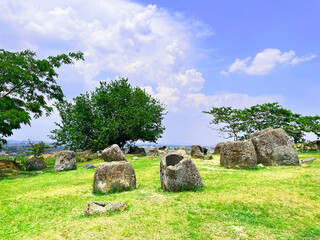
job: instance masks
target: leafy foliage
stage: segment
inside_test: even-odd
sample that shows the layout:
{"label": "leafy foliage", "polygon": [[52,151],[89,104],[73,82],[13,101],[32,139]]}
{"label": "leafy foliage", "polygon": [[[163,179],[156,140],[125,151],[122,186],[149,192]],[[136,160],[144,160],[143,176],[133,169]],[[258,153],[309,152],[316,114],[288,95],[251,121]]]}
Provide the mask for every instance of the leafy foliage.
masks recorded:
{"label": "leafy foliage", "polygon": [[58,75],[55,70],[65,64],[73,64],[74,60],[83,60],[83,53],[80,52],[76,53],[63,54],[55,56],[50,56],[46,59],[39,60],[35,58],[37,53],[28,50],[17,52],[11,52],[0,48],[0,146],[7,141],[4,138],[12,135],[12,130],[21,128],[21,124],[30,124],[31,114],[36,118],[41,117],[44,111],[48,115],[53,111],[52,107],[48,106],[45,96],[50,100],[56,100],[61,101],[64,96],[60,86],[55,82]]}
{"label": "leafy foliage", "polygon": [[56,140],[56,145],[64,145],[69,148],[74,150],[78,149],[95,151],[103,149],[112,144],[118,144],[121,148],[128,142],[134,142],[138,140],[155,142],[161,135],[165,129],[161,122],[164,119],[165,109],[162,103],[152,97],[143,90],[138,87],[133,88],[128,82],[128,79],[121,78],[110,83],[100,82],[100,86],[95,91],[81,95],[73,99],[74,103],[64,101],[57,104],[56,106],[60,113],[61,119],[61,124],[56,123],[58,129],[53,130],[51,138]]}
{"label": "leafy foliage", "polygon": [[284,108],[279,105],[279,103],[267,103],[260,105],[256,105],[249,108],[241,109],[234,109],[230,107],[213,107],[211,111],[202,111],[205,113],[212,115],[214,119],[209,123],[215,125],[220,124],[219,128],[215,129],[219,132],[222,137],[229,138],[233,137],[235,141],[240,140],[244,140],[251,134],[269,127],[278,128],[282,128],[291,138],[295,143],[305,141],[304,137],[306,132],[313,132],[319,139],[320,135],[320,116],[303,116],[300,114],[294,113],[290,110]]}
{"label": "leafy foliage", "polygon": [[34,155],[34,157],[40,157],[40,156],[46,148],[50,148],[50,146],[45,144],[43,141],[42,141],[38,143],[35,143],[37,144],[31,142],[29,138],[29,143],[31,146],[30,150],[32,150]]}

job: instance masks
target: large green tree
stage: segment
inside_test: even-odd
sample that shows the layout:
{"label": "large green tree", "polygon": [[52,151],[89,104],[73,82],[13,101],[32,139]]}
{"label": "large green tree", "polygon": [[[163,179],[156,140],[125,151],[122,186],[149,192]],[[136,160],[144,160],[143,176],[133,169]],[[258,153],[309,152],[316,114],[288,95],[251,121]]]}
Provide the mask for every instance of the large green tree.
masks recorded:
{"label": "large green tree", "polygon": [[319,139],[320,135],[320,116],[303,116],[300,114],[294,113],[290,110],[284,108],[277,103],[264,103],[266,104],[256,105],[249,108],[241,109],[236,109],[229,107],[214,107],[209,111],[203,111],[204,113],[212,115],[213,119],[210,123],[219,127],[215,128],[223,137],[228,138],[232,137],[236,140],[245,140],[251,134],[269,127],[276,128],[282,128],[291,138],[295,143],[304,141],[305,133],[310,132],[315,134]]}
{"label": "large green tree", "polygon": [[47,116],[53,111],[52,107],[48,105],[47,100],[54,100],[62,101],[64,96],[62,90],[55,80],[58,76],[56,69],[60,67],[64,64],[73,64],[75,60],[83,59],[83,53],[79,52],[76,53],[62,54],[55,56],[50,56],[46,59],[36,59],[36,53],[29,50],[18,52],[10,52],[0,48],[0,147],[6,142],[5,138],[12,135],[14,129],[19,129],[22,124],[30,124],[32,116],[35,118],[41,117],[44,112]]}
{"label": "large green tree", "polygon": [[117,144],[122,147],[127,143],[132,143],[139,140],[145,141],[156,142],[165,129],[162,123],[165,113],[165,107],[161,102],[154,98],[139,87],[133,87],[128,83],[128,79],[121,78],[108,83],[104,82],[100,82],[100,87],[96,88],[94,92],[88,92],[73,99],[73,103],[65,101],[57,104],[56,106],[60,113],[61,119],[61,123],[55,123],[59,127],[52,132],[51,138],[56,141],[55,145],[64,145],[68,148],[75,150],[77,149],[97,151],[103,149],[112,144]]}

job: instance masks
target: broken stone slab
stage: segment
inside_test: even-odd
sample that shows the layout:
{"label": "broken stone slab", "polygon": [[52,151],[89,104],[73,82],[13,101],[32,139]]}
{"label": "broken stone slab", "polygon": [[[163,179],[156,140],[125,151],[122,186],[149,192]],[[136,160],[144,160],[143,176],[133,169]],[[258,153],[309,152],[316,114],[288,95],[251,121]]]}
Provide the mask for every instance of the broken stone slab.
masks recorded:
{"label": "broken stone slab", "polygon": [[299,158],[300,163],[303,163],[312,161],[316,159],[315,157],[311,157],[311,158],[302,159],[300,160]]}
{"label": "broken stone slab", "polygon": [[92,201],[87,204],[87,205],[84,212],[84,216],[103,215],[104,215],[109,212],[114,212],[118,210],[122,212],[128,207],[126,203],[127,202],[111,202],[106,205],[105,203],[101,202]]}
{"label": "broken stone slab", "polygon": [[43,171],[39,171],[32,173],[33,175],[42,174],[43,174]]}
{"label": "broken stone slab", "polygon": [[96,168],[93,164],[89,163],[87,163],[83,166],[83,170],[84,169]]}

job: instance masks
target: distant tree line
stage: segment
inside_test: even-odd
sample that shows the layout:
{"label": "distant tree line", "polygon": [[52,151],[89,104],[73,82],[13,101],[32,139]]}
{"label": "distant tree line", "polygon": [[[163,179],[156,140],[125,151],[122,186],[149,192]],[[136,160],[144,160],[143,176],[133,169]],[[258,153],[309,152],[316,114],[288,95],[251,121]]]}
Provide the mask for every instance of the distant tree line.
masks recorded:
{"label": "distant tree line", "polygon": [[216,126],[212,128],[220,133],[221,136],[227,139],[232,138],[236,141],[248,139],[246,138],[253,133],[269,127],[276,128],[282,128],[290,137],[295,143],[304,142],[306,133],[314,133],[319,139],[320,135],[320,116],[304,116],[298,113],[294,113],[290,110],[284,108],[276,102],[277,103],[267,103],[253,106],[249,108],[239,109],[228,107],[214,107],[209,111],[203,111],[203,113],[210,114],[213,118],[210,124]]}

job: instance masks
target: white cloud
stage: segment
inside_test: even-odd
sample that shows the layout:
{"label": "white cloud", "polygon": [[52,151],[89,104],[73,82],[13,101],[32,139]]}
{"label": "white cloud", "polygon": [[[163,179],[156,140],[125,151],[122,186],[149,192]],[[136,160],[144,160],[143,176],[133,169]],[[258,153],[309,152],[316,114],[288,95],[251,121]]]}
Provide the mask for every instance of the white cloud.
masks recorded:
{"label": "white cloud", "polygon": [[[166,103],[169,113],[166,118],[169,127],[165,135],[172,142],[198,141],[203,143],[210,139],[211,133],[202,132],[208,120],[206,115],[199,112],[214,106],[230,105],[234,107],[246,106],[264,102],[278,100],[278,97],[262,96],[252,97],[242,94],[226,94],[206,95],[201,92],[205,84],[205,80],[201,72],[194,68],[194,64],[190,59],[199,59],[199,48],[193,44],[196,38],[209,36],[213,33],[210,28],[198,21],[186,18],[182,15],[170,13],[154,5],[144,6],[125,0],[63,1],[65,0],[47,1],[30,0],[26,1],[19,0],[15,1],[4,0],[0,1],[0,26],[9,26],[16,40],[3,48],[19,51],[29,47],[37,51],[40,58],[59,53],[82,50],[85,55],[85,62],[76,62],[75,67],[65,66],[58,70],[60,75],[58,82],[68,95],[69,99],[85,91],[91,90],[99,84],[96,79],[103,80],[113,79],[117,76],[128,77],[131,84],[143,87],[148,93]],[[50,118],[40,119],[33,123],[31,128],[27,127],[16,131],[13,138],[28,139],[26,138],[42,139],[49,133],[58,116],[54,115]],[[240,60],[230,69],[234,71],[247,71],[249,59]],[[308,59],[294,56],[290,61],[297,63]],[[195,131],[186,131],[191,127]],[[285,58],[282,53],[280,59]],[[194,118],[189,119],[192,114]]]}
{"label": "white cloud", "polygon": [[251,56],[243,60],[237,59],[235,61],[229,68],[228,71],[221,71],[221,75],[227,75],[231,73],[238,72],[244,72],[249,75],[265,75],[271,72],[277,65],[286,64],[290,64],[294,65],[300,62],[308,61],[316,57],[313,53],[307,56],[301,57],[296,56],[296,53],[292,50],[282,53],[279,49],[275,49],[269,48],[257,54],[250,64]]}
{"label": "white cloud", "polygon": [[264,103],[271,102],[281,102],[284,98],[280,95],[268,95],[250,96],[246,94],[232,93],[223,93],[212,95],[207,95],[200,93],[190,93],[185,96],[184,102],[183,102],[185,106],[192,106],[204,110],[208,110],[212,107],[217,107],[228,106],[236,108],[242,108]]}

